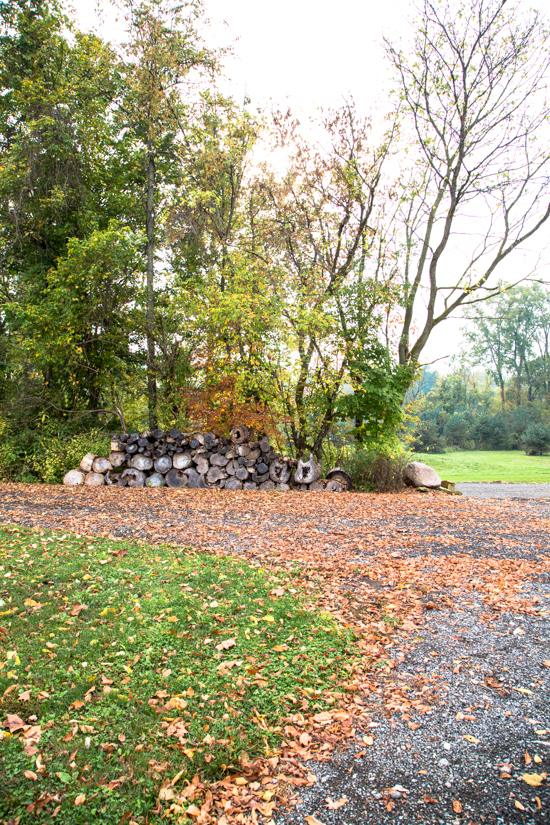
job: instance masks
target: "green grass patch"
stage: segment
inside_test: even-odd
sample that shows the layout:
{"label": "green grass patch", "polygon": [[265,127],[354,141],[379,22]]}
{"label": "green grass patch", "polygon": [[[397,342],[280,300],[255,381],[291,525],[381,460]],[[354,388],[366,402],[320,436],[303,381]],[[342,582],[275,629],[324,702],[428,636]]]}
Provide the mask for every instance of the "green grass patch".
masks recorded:
{"label": "green grass patch", "polygon": [[319,712],[337,700],[338,682],[350,677],[352,634],[326,613],[310,611],[293,586],[293,576],[279,577],[238,559],[213,556],[170,545],[155,547],[137,543],[5,527],[0,529],[0,692],[3,724],[9,714],[17,714],[27,724],[41,727],[39,743],[29,746],[21,731],[0,735],[0,818],[21,817],[20,824],[50,820],[53,813],[65,825],[127,821],[130,813],[137,822],[159,823],[162,815],[155,811],[159,785],[183,769],[182,783],[195,775],[214,780],[233,770],[243,750],[250,758],[273,753],[281,741],[281,720],[290,712]]}
{"label": "green grass patch", "polygon": [[504,481],[521,483],[540,482],[550,482],[550,456],[527,456],[523,451],[458,451],[444,454],[421,453],[414,456],[413,460],[420,461],[428,464],[435,469],[442,478],[457,482],[481,482]]}

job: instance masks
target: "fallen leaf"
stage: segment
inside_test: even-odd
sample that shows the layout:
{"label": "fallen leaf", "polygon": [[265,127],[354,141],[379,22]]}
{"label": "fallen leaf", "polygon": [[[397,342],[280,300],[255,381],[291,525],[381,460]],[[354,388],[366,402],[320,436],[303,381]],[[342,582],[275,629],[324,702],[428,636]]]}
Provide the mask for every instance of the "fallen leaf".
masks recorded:
{"label": "fallen leaf", "polygon": [[332,713],[324,711],[313,716],[313,721],[319,724],[325,725],[332,721]]}
{"label": "fallen leaf", "polygon": [[75,798],[75,806],[80,806],[84,804],[86,798],[86,794],[82,793]]}
{"label": "fallen leaf", "polygon": [[63,738],[63,742],[68,742],[72,740],[78,731],[78,726],[76,723],[69,732]]}
{"label": "fallen leaf", "polygon": [[526,810],[522,803],[515,799],[514,804],[517,810],[524,811]]}
{"label": "fallen leaf", "polygon": [[35,781],[38,779],[38,775],[34,772],[31,770],[25,770],[24,772],[24,776],[28,779]]}
{"label": "fallen leaf", "polygon": [[74,604],[70,612],[71,617],[72,616],[78,616],[82,611],[87,609],[87,605],[83,604]]}
{"label": "fallen leaf", "polygon": [[530,765],[532,761],[532,759],[528,752],[526,751],[524,755],[525,764],[528,765]]}
{"label": "fallen leaf", "polygon": [[531,786],[535,787],[539,787],[546,778],[547,777],[547,773],[539,774],[535,773],[529,774],[526,773],[522,775],[522,780]]}
{"label": "fallen leaf", "polygon": [[460,801],[455,799],[452,804],[453,806],[453,811],[456,813],[461,813],[463,809],[461,804]]}
{"label": "fallen leaf", "polygon": [[22,719],[18,715],[14,714],[7,714],[6,721],[4,725],[8,727],[8,730],[12,733],[24,727],[24,723]]}
{"label": "fallen leaf", "polygon": [[326,799],[328,810],[336,810],[345,805],[348,801],[348,797],[342,797],[341,799],[334,801],[328,796]]}
{"label": "fallen leaf", "polygon": [[432,797],[427,794],[425,794],[423,798],[424,803],[429,804],[435,804],[438,802],[438,798]]}
{"label": "fallen leaf", "polygon": [[235,639],[225,639],[227,640],[223,640],[220,644],[216,645],[216,650],[220,651],[229,649],[237,644]]}
{"label": "fallen leaf", "polygon": [[527,695],[534,695],[534,692],[528,689],[524,688],[518,688],[512,687],[512,690]]}
{"label": "fallen leaf", "polygon": [[364,736],[362,741],[367,745],[373,745],[374,740],[373,736],[369,735],[368,736]]}
{"label": "fallen leaf", "polygon": [[307,824],[308,825],[323,825],[323,823],[314,816],[312,815],[308,815],[310,816],[305,816],[305,820]]}
{"label": "fallen leaf", "polygon": [[480,742],[480,740],[475,737],[474,736],[469,734],[466,734],[462,737],[465,739],[469,742],[475,744],[481,743]]}

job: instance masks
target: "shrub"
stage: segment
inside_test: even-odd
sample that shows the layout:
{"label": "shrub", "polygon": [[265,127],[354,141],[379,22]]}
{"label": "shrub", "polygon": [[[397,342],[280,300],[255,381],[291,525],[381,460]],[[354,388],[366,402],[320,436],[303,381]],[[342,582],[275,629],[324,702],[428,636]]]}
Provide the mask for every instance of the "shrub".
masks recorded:
{"label": "shrub", "polygon": [[70,436],[61,436],[50,439],[43,444],[43,451],[36,455],[32,463],[33,469],[38,478],[45,483],[60,483],[67,472],[78,467],[84,455],[89,452],[99,455],[108,456],[110,451],[110,437],[100,430],[91,430],[91,431]]}
{"label": "shrub", "polygon": [[404,485],[402,478],[403,469],[410,460],[410,455],[402,450],[395,450],[391,452],[384,450],[356,450],[344,459],[343,466],[350,474],[355,489],[360,490],[379,492],[395,492],[403,489]]}
{"label": "shrub", "polygon": [[522,445],[526,455],[544,455],[550,451],[550,427],[541,423],[530,424],[525,433],[522,440]]}
{"label": "shrub", "polygon": [[110,437],[102,431],[97,429],[82,433],[63,433],[55,432],[52,425],[44,427],[43,433],[35,429],[23,428],[19,432],[7,426],[1,434],[0,453],[0,479],[30,483],[35,482],[60,483],[66,472],[78,466],[84,454],[91,452],[101,455],[108,455],[110,450]]}

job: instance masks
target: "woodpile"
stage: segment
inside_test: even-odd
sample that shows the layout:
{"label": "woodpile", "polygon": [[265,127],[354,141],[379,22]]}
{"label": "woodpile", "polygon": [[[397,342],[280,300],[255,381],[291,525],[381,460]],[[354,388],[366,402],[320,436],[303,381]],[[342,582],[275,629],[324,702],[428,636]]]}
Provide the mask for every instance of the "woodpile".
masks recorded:
{"label": "woodpile", "polygon": [[311,453],[308,460],[296,460],[276,453],[266,435],[255,441],[252,433],[244,424],[232,429],[230,439],[218,437],[212,433],[182,433],[177,428],[165,432],[158,430],[112,436],[110,456],[102,457],[89,453],[84,456],[78,469],[72,470],[65,475],[63,483],[69,486],[87,485],[92,486],[110,485],[131,487],[214,488],[230,490],[325,490],[341,492],[351,489],[351,479],[344,469],[333,468],[323,480],[321,466]]}

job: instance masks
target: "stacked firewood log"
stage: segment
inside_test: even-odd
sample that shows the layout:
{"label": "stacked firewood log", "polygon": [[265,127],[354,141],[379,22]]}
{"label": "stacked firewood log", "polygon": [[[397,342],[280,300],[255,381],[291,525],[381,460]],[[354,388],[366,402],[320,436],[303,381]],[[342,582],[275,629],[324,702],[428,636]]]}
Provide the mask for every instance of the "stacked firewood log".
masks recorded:
{"label": "stacked firewood log", "polygon": [[88,453],[82,460],[79,469],[69,471],[62,481],[69,486],[87,485],[92,486],[111,485],[132,487],[215,488],[230,490],[328,490],[340,492],[351,489],[351,478],[342,468],[333,468],[323,480],[321,466],[310,453],[309,460],[296,460],[276,453],[266,435],[257,440],[246,425],[234,427],[229,439],[202,432],[184,433],[177,429],[146,431],[140,433],[113,435],[111,443],[111,452],[107,458]]}

